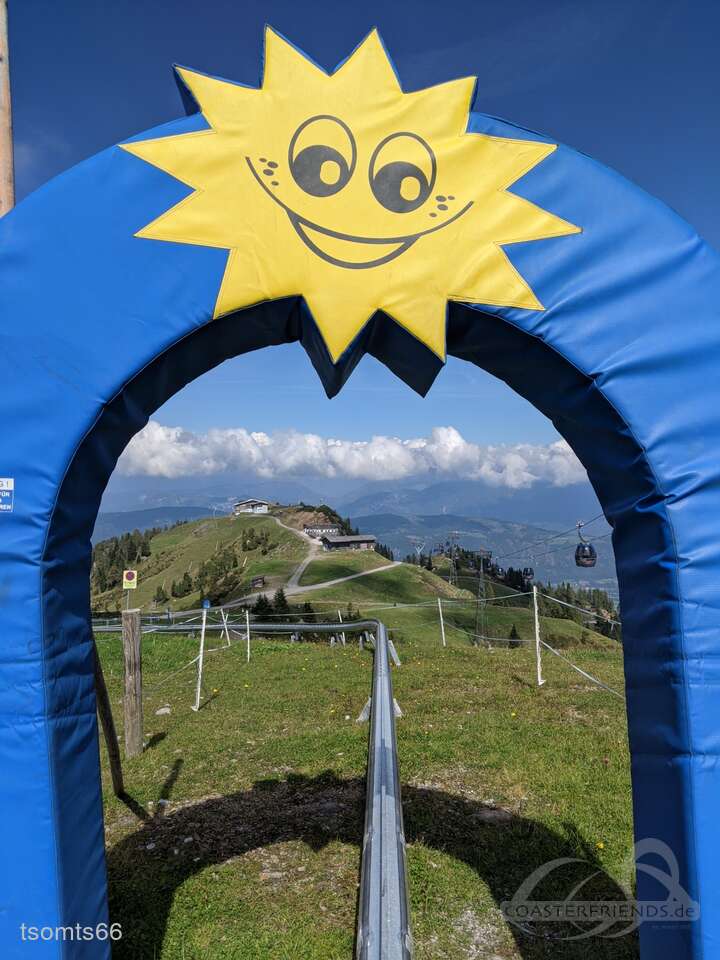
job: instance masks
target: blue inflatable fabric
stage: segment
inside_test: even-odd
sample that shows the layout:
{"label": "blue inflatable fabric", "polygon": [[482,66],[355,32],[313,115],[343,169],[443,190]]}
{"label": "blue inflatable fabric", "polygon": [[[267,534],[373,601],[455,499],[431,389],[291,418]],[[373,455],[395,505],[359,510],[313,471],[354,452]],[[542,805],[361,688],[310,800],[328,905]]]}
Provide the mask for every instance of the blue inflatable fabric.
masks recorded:
{"label": "blue inflatable fabric", "polygon": [[[0,430],[0,477],[14,479],[14,509],[0,512],[0,806],[2,861],[0,877],[0,952],[3,957],[98,958],[109,956],[110,943],[21,942],[20,926],[94,925],[108,918],[88,588],[90,537],[102,490],[124,446],[155,409],[185,383],[230,356],[281,342],[302,341],[332,394],[367,350],[411,381],[419,362],[410,336],[385,316],[376,317],[338,365],[330,363],[307,308],[295,296],[210,321],[227,254],[223,249],[135,239],[136,231],[188,194],[188,187],[115,146],[72,169],[26,199],[0,222],[0,378],[4,399]],[[685,222],[635,186],[584,156],[562,146],[512,187],[513,192],[583,228],[579,235],[513,245],[505,250],[547,310],[451,305],[448,317],[448,350],[498,375],[552,418],[586,467],[613,530],[622,606],[636,837],[663,840],[678,859],[680,883],[700,905],[700,917],[691,923],[644,923],[641,930],[642,957],[705,960],[720,956],[720,410],[720,261]],[[491,117],[471,114],[470,129],[502,138],[544,139]],[[205,121],[197,114],[145,134],[146,139],[200,129]],[[664,899],[667,891],[641,872],[637,892],[641,899]]]}

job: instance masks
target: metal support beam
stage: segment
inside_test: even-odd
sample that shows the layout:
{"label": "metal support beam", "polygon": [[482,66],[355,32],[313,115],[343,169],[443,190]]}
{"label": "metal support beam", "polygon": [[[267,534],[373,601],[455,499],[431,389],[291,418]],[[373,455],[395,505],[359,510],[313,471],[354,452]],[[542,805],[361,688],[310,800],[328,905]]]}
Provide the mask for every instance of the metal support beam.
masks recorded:
{"label": "metal support beam", "polygon": [[388,653],[388,640],[385,626],[379,623],[376,636],[367,779],[366,811],[361,873],[356,950],[357,960],[412,960],[413,942],[410,928],[405,841],[401,803],[395,725],[395,707]]}
{"label": "metal support beam", "polygon": [[94,668],[97,709],[101,724],[106,744],[114,795],[121,798],[125,793],[119,745],[111,705],[103,672],[96,645],[93,642],[94,652]]}

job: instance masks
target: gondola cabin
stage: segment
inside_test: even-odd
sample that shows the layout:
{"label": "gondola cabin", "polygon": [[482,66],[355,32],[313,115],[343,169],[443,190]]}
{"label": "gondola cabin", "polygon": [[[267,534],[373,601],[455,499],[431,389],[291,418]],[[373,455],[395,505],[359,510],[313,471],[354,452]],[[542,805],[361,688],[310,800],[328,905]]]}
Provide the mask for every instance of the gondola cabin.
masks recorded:
{"label": "gondola cabin", "polygon": [[584,542],[578,544],[575,551],[575,560],[576,566],[583,568],[590,568],[595,567],[597,560],[597,551],[591,543]]}

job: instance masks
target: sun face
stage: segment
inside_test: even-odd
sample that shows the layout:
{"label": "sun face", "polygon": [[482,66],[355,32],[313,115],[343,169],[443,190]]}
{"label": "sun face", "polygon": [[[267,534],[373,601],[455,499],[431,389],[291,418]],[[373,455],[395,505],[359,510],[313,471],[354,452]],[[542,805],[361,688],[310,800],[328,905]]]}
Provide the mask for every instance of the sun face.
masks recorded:
{"label": "sun face", "polygon": [[215,309],[216,317],[265,300],[293,295],[303,295],[335,363],[376,311],[382,309],[444,360],[447,300],[539,310],[544,308],[503,252],[501,245],[577,233],[579,228],[507,191],[509,186],[556,149],[555,145],[465,132],[475,80],[467,78],[404,94],[376,31],[333,73],[328,75],[272,30],[266,29],[264,82],[257,90],[182,69],[177,70],[210,126],[207,130],[123,145],[124,149],[192,186],[192,194],[137,233],[138,237],[224,248],[230,252]]}

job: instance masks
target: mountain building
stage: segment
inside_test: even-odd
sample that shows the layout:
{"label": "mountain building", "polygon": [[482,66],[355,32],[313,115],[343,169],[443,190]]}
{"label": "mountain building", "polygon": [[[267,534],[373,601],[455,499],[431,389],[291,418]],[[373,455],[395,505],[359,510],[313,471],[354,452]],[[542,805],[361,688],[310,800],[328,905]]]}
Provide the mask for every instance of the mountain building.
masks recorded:
{"label": "mountain building", "polygon": [[323,546],[326,551],[331,551],[347,549],[358,550],[374,550],[376,543],[376,537],[372,535],[362,534],[343,536],[335,535],[325,535],[321,537]]}
{"label": "mountain building", "polygon": [[255,514],[267,514],[270,506],[269,501],[258,499],[247,499],[235,503],[233,509],[233,514],[237,516],[248,513]]}

